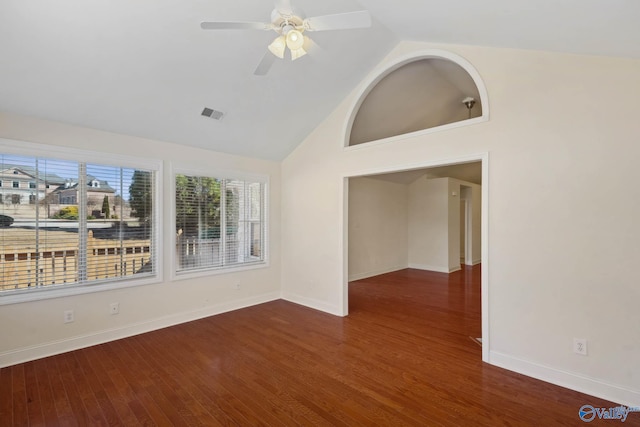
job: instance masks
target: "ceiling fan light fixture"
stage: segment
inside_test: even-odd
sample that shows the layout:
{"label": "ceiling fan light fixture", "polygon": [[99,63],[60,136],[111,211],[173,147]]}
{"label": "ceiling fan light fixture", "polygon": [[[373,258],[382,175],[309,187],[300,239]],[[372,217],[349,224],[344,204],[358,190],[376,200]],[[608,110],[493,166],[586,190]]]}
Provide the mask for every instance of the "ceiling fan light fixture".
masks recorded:
{"label": "ceiling fan light fixture", "polygon": [[286,35],[286,44],[288,48],[292,51],[302,49],[304,44],[304,37],[300,31],[294,29],[289,31]]}
{"label": "ceiling fan light fixture", "polygon": [[291,53],[291,57],[292,61],[297,59],[307,54],[306,50],[304,48],[300,48],[298,49],[290,49]]}
{"label": "ceiling fan light fixture", "polygon": [[285,51],[286,46],[287,46],[285,37],[283,36],[278,36],[268,47],[269,51],[270,51],[277,57],[281,59],[285,58],[284,57]]}

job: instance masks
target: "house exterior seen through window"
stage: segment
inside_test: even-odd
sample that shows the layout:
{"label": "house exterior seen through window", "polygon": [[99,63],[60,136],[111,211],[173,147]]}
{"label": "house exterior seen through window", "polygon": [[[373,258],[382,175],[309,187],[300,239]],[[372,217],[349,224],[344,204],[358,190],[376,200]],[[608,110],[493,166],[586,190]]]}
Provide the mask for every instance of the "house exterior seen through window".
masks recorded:
{"label": "house exterior seen through window", "polygon": [[13,186],[0,188],[0,215],[9,218],[0,229],[0,296],[42,292],[47,290],[123,281],[134,281],[140,278],[156,276],[157,263],[156,242],[156,211],[155,190],[157,183],[157,170],[140,167],[121,167],[83,161],[74,161],[0,153],[0,176],[12,176]]}

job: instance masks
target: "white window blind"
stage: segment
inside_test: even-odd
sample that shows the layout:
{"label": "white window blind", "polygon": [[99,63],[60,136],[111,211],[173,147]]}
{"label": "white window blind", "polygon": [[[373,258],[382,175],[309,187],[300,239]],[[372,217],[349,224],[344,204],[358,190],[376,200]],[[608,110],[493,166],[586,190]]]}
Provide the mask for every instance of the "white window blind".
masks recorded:
{"label": "white window blind", "polygon": [[[0,186],[0,296],[39,289],[50,289],[73,285],[85,285],[113,281],[129,280],[155,275],[156,255],[154,232],[154,217],[155,171],[82,162],[5,154],[0,154],[0,179],[18,181],[20,186]],[[90,187],[90,182],[98,182],[100,186]]]}
{"label": "white window blind", "polygon": [[265,262],[266,233],[266,183],[261,181],[230,179],[191,175],[177,174],[175,178],[175,211],[177,264],[176,269],[177,273],[203,270],[237,267]]}

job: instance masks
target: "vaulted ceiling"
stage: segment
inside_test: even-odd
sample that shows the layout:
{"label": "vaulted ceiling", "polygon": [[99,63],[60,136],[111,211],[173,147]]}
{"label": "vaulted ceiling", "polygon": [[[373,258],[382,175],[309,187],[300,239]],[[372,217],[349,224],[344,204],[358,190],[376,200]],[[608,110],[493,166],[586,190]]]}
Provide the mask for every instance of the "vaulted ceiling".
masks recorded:
{"label": "vaulted ceiling", "polygon": [[[480,45],[640,58],[640,2],[633,0],[536,0],[435,1],[431,0],[292,0],[308,17],[367,9],[373,16],[373,27],[366,29],[318,32],[310,34],[318,48],[296,61],[278,60],[266,76],[253,76],[253,72],[275,34],[262,31],[202,31],[200,21],[268,21],[274,5],[270,0],[223,1],[213,0],[5,0],[0,2],[0,110],[104,130],[255,157],[278,160],[290,153],[337,105],[401,40]],[[220,122],[200,115],[205,106],[226,113]]]}

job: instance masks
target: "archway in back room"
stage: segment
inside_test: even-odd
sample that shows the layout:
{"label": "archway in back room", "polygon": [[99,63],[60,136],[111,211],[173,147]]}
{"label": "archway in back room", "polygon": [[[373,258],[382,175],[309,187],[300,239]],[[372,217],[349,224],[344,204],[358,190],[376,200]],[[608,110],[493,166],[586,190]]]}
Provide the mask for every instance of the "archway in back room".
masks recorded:
{"label": "archway in back room", "polygon": [[364,88],[352,109],[346,128],[344,147],[364,147],[382,142],[388,142],[403,137],[446,130],[457,127],[469,125],[488,120],[488,106],[486,90],[479,75],[473,66],[460,56],[445,51],[431,50],[401,58],[383,71],[378,73]]}
{"label": "archway in back room", "polygon": [[[344,131],[344,150],[360,150],[384,143],[402,144],[403,139],[412,138],[430,133],[438,132],[488,121],[489,117],[489,104],[487,90],[479,74],[471,64],[463,58],[453,53],[437,50],[429,50],[408,55],[400,58],[384,69],[372,74],[369,80],[365,81],[349,112]],[[431,127],[416,130],[401,126],[388,126],[374,136],[374,132],[370,132],[368,137],[354,135],[359,125],[356,122],[367,101],[376,99],[376,95],[372,95],[381,81],[398,70],[402,71],[390,79],[400,78],[406,72],[411,75],[418,74],[426,67],[439,70],[452,70],[448,75],[448,83],[459,80],[465,82],[454,90],[449,87],[447,98],[450,105],[459,111],[455,114],[440,113],[440,117],[449,117],[446,123],[436,124]],[[344,315],[349,314],[349,253],[350,249],[349,240],[350,221],[349,205],[353,200],[349,190],[350,182],[361,177],[376,178],[389,174],[417,173],[421,170],[432,170],[471,163],[475,163],[474,167],[481,169],[481,233],[476,242],[481,241],[481,284],[480,323],[482,342],[482,359],[488,363],[489,358],[488,261],[488,153],[445,159],[414,159],[406,164],[396,164],[363,171],[347,171],[344,175],[343,198],[343,265],[343,285],[342,306]],[[474,98],[475,103],[468,109],[464,102],[467,97]],[[350,144],[353,136],[355,142],[360,137],[360,143]],[[459,259],[460,254],[459,249],[453,256]],[[472,248],[467,243],[465,248]],[[460,190],[467,186],[462,184]]]}

